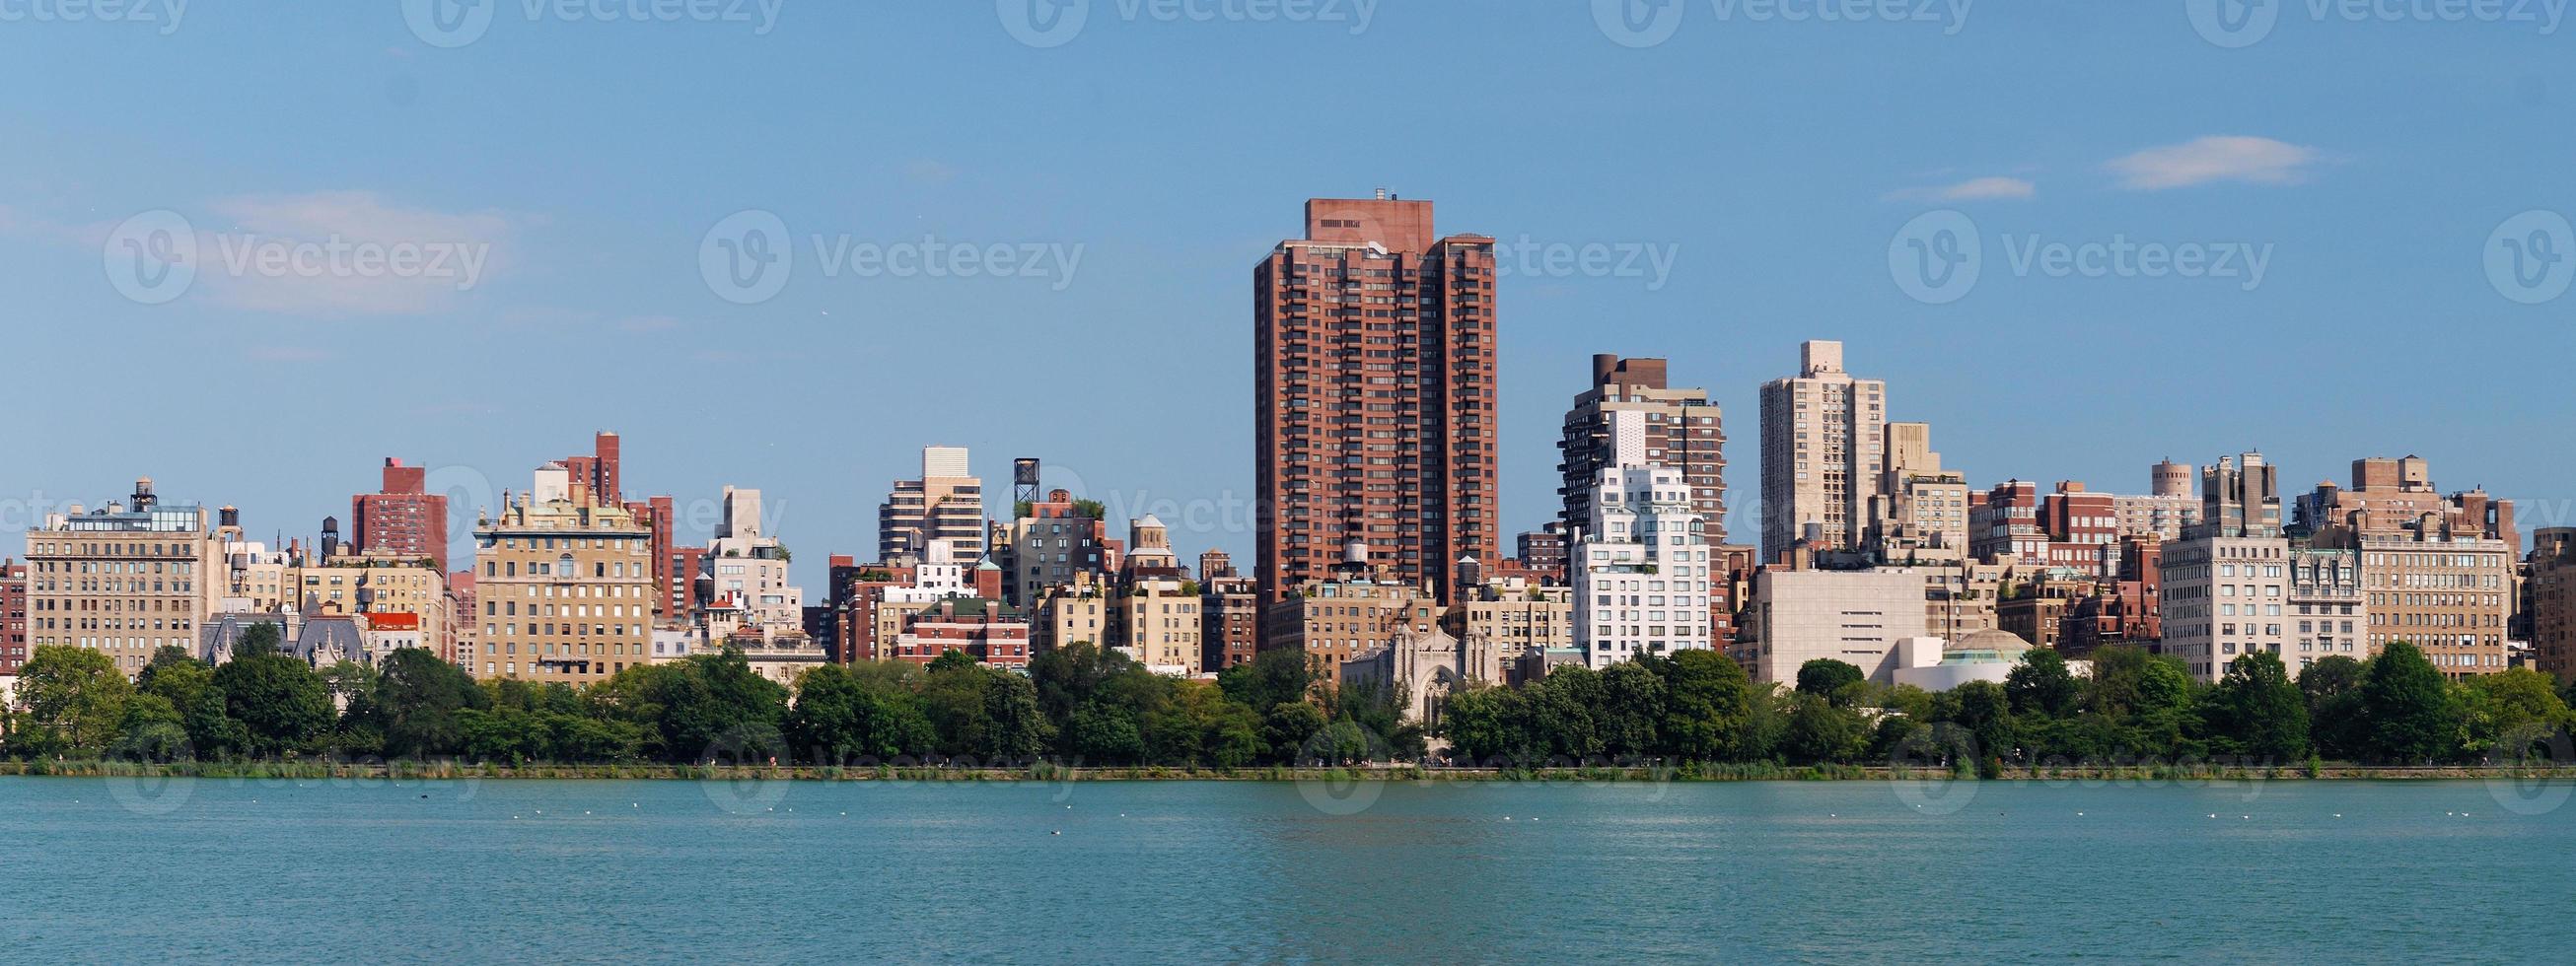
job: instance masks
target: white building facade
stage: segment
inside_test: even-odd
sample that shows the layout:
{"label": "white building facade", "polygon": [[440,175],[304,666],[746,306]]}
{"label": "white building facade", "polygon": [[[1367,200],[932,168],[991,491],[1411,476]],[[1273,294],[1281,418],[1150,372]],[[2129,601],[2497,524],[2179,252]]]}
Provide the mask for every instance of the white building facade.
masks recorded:
{"label": "white building facade", "polygon": [[1594,483],[1590,518],[1575,542],[1572,566],[1575,584],[1574,634],[1589,666],[1597,668],[1638,656],[1712,647],[1710,603],[1711,571],[1705,524],[1694,507],[1691,488],[1680,470],[1666,467],[1619,466],[1602,469]]}

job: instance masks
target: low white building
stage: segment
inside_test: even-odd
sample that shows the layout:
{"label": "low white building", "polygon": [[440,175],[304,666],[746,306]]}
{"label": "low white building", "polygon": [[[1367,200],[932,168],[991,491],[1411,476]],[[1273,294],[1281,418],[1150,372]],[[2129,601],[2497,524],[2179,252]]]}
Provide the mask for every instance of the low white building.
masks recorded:
{"label": "low white building", "polygon": [[1597,668],[1643,655],[1712,647],[1710,554],[1702,519],[1694,507],[1690,487],[1679,470],[1665,467],[1617,466],[1602,469],[1593,486],[1591,518],[1577,536],[1569,564],[1574,576],[1574,635],[1588,665]]}
{"label": "low white building", "polygon": [[1749,626],[1752,639],[1737,646],[1737,657],[1757,682],[1794,684],[1799,668],[1809,660],[1829,658],[1857,665],[1873,682],[1892,683],[1899,640],[1927,636],[1926,571],[1914,568],[1879,568],[1867,570],[1763,570],[1755,577]]}

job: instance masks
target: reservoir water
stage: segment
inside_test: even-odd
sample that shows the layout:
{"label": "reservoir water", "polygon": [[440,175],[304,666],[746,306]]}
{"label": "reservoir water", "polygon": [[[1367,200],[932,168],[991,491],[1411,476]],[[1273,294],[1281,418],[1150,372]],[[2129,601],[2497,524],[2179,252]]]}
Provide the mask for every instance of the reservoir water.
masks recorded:
{"label": "reservoir water", "polygon": [[369,782],[0,778],[0,873],[10,897],[0,956],[10,961],[1091,962],[2053,961],[2077,954],[2115,961],[2567,962],[2576,952],[2565,915],[2576,890],[2576,815],[2559,788],[2509,790],[2479,782],[2270,782],[2258,784],[1815,783],[1617,784],[1392,783],[1352,789],[1282,783],[751,783],[560,781]]}

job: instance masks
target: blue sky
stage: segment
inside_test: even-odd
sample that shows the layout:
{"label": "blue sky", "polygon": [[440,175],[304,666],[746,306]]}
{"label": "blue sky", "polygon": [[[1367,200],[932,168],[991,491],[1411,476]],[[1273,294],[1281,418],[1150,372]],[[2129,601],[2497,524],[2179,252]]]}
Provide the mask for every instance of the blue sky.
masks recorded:
{"label": "blue sky", "polygon": [[[1800,339],[1844,339],[1854,371],[1888,379],[1896,417],[1932,421],[1936,447],[1979,486],[2013,477],[2142,490],[2148,463],[2263,448],[2301,489],[2364,455],[2422,453],[2446,490],[2479,485],[2524,502],[2525,528],[2570,520],[2569,376],[2576,294],[2519,303],[2488,275],[2498,228],[2522,212],[2576,212],[2576,25],[2358,19],[2292,2],[2257,43],[2231,49],[2202,36],[2184,3],[1978,3],[1935,22],[1782,19],[1815,6],[1690,0],[1670,22],[1644,3],[1621,36],[1584,3],[1342,2],[1309,8],[1089,3],[1069,35],[1009,30],[1078,8],[776,1],[775,20],[635,22],[625,6],[500,6],[470,42],[443,48],[408,27],[399,4],[192,5],[161,23],[64,22],[48,0],[0,16],[1,388],[10,411],[0,482],[15,527],[47,501],[99,501],[148,473],[171,498],[242,505],[255,532],[310,533],[392,455],[507,488],[607,427],[625,434],[628,489],[710,501],[724,483],[760,487],[814,590],[825,553],[872,551],[875,504],[929,443],[966,444],[996,492],[1014,456],[1035,455],[1097,497],[1173,517],[1179,549],[1251,550],[1250,270],[1314,196],[1362,196],[1378,186],[1439,203],[1440,228],[1526,242],[1531,266],[1502,282],[1503,499],[1511,531],[1552,515],[1555,428],[1594,351],[1671,356],[1676,379],[1708,386],[1728,412],[1734,531],[1752,539],[1758,383],[1793,369]],[[797,261],[776,294],[746,306],[721,297],[699,269],[709,230],[745,209],[775,214]],[[333,236],[480,254],[475,277],[355,269],[276,277],[228,257]],[[193,285],[159,305],[123,294],[106,253],[130,217],[171,210],[206,249]],[[1900,283],[1909,223],[1936,209],[1963,214],[1982,254],[1974,285],[1918,300]],[[1041,273],[825,272],[827,253],[918,248],[924,240],[1043,253]],[[2262,279],[2068,269],[2120,245],[2263,256]]]}

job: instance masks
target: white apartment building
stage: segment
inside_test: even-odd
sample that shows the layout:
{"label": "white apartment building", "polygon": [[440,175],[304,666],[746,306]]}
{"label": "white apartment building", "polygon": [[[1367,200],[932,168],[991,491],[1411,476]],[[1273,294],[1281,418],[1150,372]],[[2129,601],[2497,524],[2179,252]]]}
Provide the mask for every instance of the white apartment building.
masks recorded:
{"label": "white apartment building", "polygon": [[1691,488],[1682,472],[1671,467],[1605,467],[1594,481],[1590,519],[1575,542],[1572,567],[1575,574],[1575,635],[1589,665],[1596,668],[1643,655],[1712,647],[1710,554],[1703,521],[1694,507]]}

